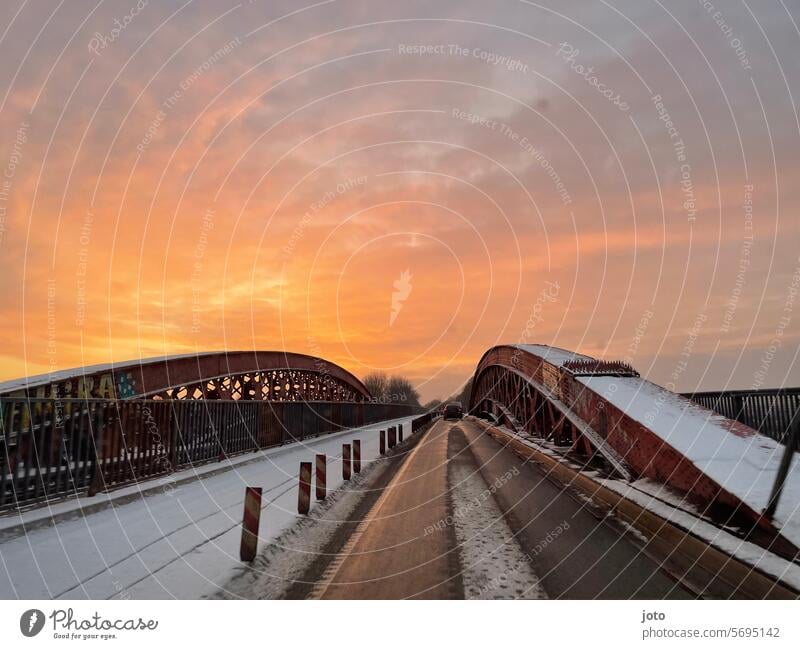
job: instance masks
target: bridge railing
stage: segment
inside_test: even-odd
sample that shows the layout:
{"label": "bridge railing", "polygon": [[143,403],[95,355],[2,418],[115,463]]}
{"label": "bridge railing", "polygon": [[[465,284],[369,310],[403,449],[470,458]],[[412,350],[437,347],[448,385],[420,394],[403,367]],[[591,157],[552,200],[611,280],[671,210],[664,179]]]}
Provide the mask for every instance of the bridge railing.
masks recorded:
{"label": "bridge railing", "polygon": [[[800,409],[800,388],[785,388],[781,389],[770,389],[714,392],[702,392],[682,395],[693,401],[730,419],[734,419],[781,443],[786,443],[791,430],[793,418]],[[795,451],[800,451],[800,439],[794,443]]]}
{"label": "bridge railing", "polygon": [[384,420],[418,414],[422,409],[395,403],[224,401],[220,400],[147,400],[18,399],[0,398],[0,510],[59,496],[93,494],[106,489],[168,474],[183,468],[221,460],[229,456],[259,450]]}
{"label": "bridge railing", "polygon": [[430,424],[439,414],[435,411],[430,411],[425,413],[420,416],[413,419],[411,423],[411,432],[414,433],[424,428]]}

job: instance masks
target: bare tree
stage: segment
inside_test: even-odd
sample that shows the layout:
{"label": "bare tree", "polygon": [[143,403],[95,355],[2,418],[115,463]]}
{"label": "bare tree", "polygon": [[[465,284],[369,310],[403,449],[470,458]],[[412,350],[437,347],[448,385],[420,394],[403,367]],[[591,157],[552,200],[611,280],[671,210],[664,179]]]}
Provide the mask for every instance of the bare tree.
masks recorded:
{"label": "bare tree", "polygon": [[385,373],[381,372],[372,372],[364,377],[362,381],[371,394],[374,401],[381,403],[387,403],[391,402],[419,406],[419,394],[410,380],[404,377],[396,375],[389,376]]}
{"label": "bare tree", "polygon": [[403,403],[408,405],[419,406],[419,394],[409,379],[395,375],[389,378],[388,387],[388,393],[390,401],[395,402]]}
{"label": "bare tree", "polygon": [[364,377],[362,381],[372,396],[373,400],[379,402],[383,402],[387,401],[389,378],[384,372],[372,372]]}

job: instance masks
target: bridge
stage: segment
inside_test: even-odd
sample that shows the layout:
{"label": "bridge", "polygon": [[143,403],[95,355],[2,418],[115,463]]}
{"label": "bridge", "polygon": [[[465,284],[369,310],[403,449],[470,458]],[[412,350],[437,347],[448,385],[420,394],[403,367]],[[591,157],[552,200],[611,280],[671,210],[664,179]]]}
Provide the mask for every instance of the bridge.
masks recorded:
{"label": "bridge", "polygon": [[89,367],[0,383],[0,418],[3,428],[0,451],[0,510],[65,495],[90,494],[239,454],[285,444],[374,421],[400,416],[407,409],[401,404],[370,403],[370,393],[357,377],[335,364],[309,355],[272,351],[192,354]]}
{"label": "bridge", "polygon": [[483,356],[475,373],[471,409],[491,412],[512,431],[532,436],[567,455],[580,455],[583,465],[629,481],[648,479],[674,492],[722,525],[741,528],[745,537],[764,534],[769,547],[795,557],[800,543],[800,473],[789,470],[796,444],[796,421],[793,441],[786,447],[735,420],[726,418],[639,377],[634,368],[619,362],[606,362],[556,348],[532,345],[494,347]]}
{"label": "bridge", "polygon": [[[0,482],[1,595],[7,597],[89,597],[496,598],[695,598],[699,597],[796,598],[800,593],[800,465],[797,454],[798,413],[787,415],[776,395],[776,412],[785,426],[766,434],[689,399],[644,380],[631,366],[542,345],[499,345],[488,350],[476,365],[467,417],[456,422],[400,404],[375,403],[365,386],[345,369],[322,359],[283,352],[244,352],[179,356],[98,367],[0,384],[2,443]],[[248,539],[257,543],[257,554],[242,564],[240,550]],[[258,488],[258,504],[244,504],[246,487]]]}

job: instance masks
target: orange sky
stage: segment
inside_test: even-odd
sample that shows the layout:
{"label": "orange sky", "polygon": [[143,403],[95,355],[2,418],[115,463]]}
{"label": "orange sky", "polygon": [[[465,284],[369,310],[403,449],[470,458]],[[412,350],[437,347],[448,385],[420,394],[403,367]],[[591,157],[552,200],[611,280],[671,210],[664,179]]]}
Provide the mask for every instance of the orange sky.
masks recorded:
{"label": "orange sky", "polygon": [[[677,389],[797,385],[799,328],[793,297],[798,275],[798,93],[800,35],[783,7],[725,7],[726,32],[695,2],[666,10],[632,2],[586,9],[578,3],[324,3],[299,12],[297,3],[147,3],[134,14],[135,0],[95,3],[6,3],[0,23],[0,158],[5,184],[0,187],[0,380],[93,363],[199,350],[282,349],[325,356],[360,375],[375,368],[411,376],[426,400],[458,390],[486,348],[497,343],[542,342],[608,358],[627,358],[649,378],[664,384],[679,367]],[[601,88],[625,99],[626,111],[602,95]],[[411,274],[399,297],[392,295],[404,270]]]}

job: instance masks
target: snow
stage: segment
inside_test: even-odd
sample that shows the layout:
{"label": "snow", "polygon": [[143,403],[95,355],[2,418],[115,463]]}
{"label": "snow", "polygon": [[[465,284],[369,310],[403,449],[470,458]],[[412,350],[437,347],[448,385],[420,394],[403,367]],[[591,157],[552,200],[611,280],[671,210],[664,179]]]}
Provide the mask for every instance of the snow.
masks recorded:
{"label": "snow", "polygon": [[556,366],[561,366],[565,363],[572,360],[595,360],[590,357],[561,348],[535,344],[519,344],[513,346],[539,357]]}
{"label": "snow", "polygon": [[[709,544],[753,567],[784,582],[795,589],[800,589],[800,565],[795,564],[757,545],[741,539],[693,514],[684,502],[678,506],[668,501],[676,499],[673,495],[671,499],[664,490],[654,489],[658,484],[642,480],[631,483],[594,476],[593,480],[604,487],[639,505],[647,510],[704,540]],[[555,458],[564,465],[571,466],[576,472],[581,471],[581,467],[574,465],[561,456],[544,447],[536,439],[525,439],[523,443],[539,452]],[[506,434],[518,436],[515,432],[508,429],[502,429]],[[618,523],[623,521],[617,517]]]}
{"label": "snow", "polygon": [[630,483],[632,487],[636,488],[646,494],[664,502],[676,508],[684,510],[693,515],[700,517],[701,515],[696,506],[687,499],[686,496],[669,486],[648,478],[641,478]]}
{"label": "snow", "polygon": [[0,598],[194,598],[213,593],[243,570],[238,556],[245,485],[263,488],[260,540],[262,550],[301,518],[296,514],[298,462],[313,461],[315,452],[328,454],[328,491],[332,491],[341,485],[341,444],[357,438],[361,440],[363,468],[379,456],[378,430],[400,423],[410,432],[411,417],[371,425],[233,459],[230,463],[210,465],[174,474],[170,483],[151,482],[91,498],[86,497],[7,517],[0,524]]}
{"label": "snow", "polygon": [[105,363],[56,371],[0,382],[0,395],[23,389],[28,389],[42,385],[48,385],[62,381],[99,372],[109,372],[115,369],[119,370],[134,365],[145,365],[159,362],[176,360],[186,358],[195,358],[219,354],[221,352],[198,352],[192,353],[160,356],[128,360],[115,363]]}
{"label": "snow", "polygon": [[361,474],[355,474],[346,489],[340,489],[328,494],[326,500],[316,504],[307,517],[302,517],[260,552],[252,564],[236,575],[211,597],[219,599],[264,599],[271,600],[296,597],[291,592],[291,587],[304,578],[311,563],[325,552],[328,544],[343,522],[351,520],[365,493],[373,490],[377,479],[388,470],[389,465],[384,462],[374,461],[363,467]]}
{"label": "snow", "polygon": [[[603,397],[634,420],[644,425],[679,452],[724,489],[739,498],[755,511],[760,512],[766,507],[784,450],[781,444],[754,431],[748,435],[741,432],[749,430],[739,425],[735,431],[731,430],[731,421],[680,396],[642,379],[630,377],[581,377],[577,379],[588,388]],[[800,457],[795,452],[774,519],[775,524],[786,538],[800,547]]]}
{"label": "snow", "polygon": [[[293,352],[287,352],[278,350],[274,351],[238,350],[240,351],[212,351],[187,353],[147,357],[116,362],[104,363],[49,372],[0,382],[0,396],[7,395],[13,392],[47,385],[102,372],[121,371],[135,367],[139,367],[164,362],[169,362],[184,359],[197,359],[210,356],[217,356],[232,357],[247,354],[254,356],[264,353],[273,353],[296,357],[306,355]],[[348,373],[344,368],[338,368]]]}
{"label": "snow", "polygon": [[695,535],[715,547],[747,564],[783,581],[795,589],[800,589],[800,566],[789,561],[757,545],[741,539],[687,512],[673,507],[657,499],[638,490],[632,485],[620,481],[607,479],[597,479],[598,483],[645,508],[667,521]]}
{"label": "snow", "polygon": [[483,478],[472,466],[450,461],[449,466],[452,502],[454,514],[452,520],[457,540],[465,595],[467,599],[547,599],[546,594],[526,555],[520,547]]}

